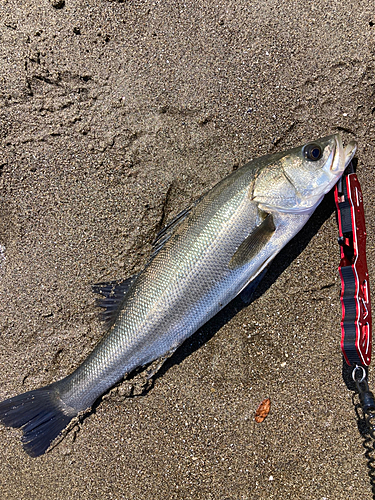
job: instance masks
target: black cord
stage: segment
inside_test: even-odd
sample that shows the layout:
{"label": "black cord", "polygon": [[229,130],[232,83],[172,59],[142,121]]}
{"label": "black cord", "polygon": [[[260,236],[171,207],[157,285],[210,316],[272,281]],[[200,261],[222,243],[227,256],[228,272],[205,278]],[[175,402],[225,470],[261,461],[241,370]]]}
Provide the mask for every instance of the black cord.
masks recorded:
{"label": "black cord", "polygon": [[357,423],[359,431],[364,439],[363,444],[365,451],[365,455],[367,462],[368,472],[374,500],[375,498],[375,399],[373,394],[369,388],[367,376],[367,371],[362,367],[354,367],[352,375],[355,382],[355,389],[359,396],[360,403],[355,403],[353,394],[353,404],[354,404],[357,417]]}

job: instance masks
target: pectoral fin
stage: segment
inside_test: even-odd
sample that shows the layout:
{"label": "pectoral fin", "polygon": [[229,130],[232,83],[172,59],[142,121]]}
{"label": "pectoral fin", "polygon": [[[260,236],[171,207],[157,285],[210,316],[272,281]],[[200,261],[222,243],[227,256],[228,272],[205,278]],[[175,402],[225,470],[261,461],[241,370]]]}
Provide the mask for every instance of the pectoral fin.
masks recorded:
{"label": "pectoral fin", "polygon": [[262,249],[266,245],[273,235],[276,229],[273,220],[272,214],[267,214],[267,215],[260,225],[256,227],[254,231],[244,240],[235,253],[229,263],[230,269],[235,269],[244,265],[250,262]]}

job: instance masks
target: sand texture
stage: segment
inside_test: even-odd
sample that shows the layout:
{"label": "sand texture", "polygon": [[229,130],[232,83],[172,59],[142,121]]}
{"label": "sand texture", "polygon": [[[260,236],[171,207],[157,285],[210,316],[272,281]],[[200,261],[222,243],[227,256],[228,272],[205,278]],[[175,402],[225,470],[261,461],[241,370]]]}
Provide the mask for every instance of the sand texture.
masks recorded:
{"label": "sand texture", "polygon": [[[0,400],[45,385],[70,373],[83,361],[103,334],[90,284],[132,275],[145,265],[155,233],[170,219],[234,169],[252,158],[291,147],[339,131],[358,142],[358,173],[364,194],[367,221],[369,273],[375,290],[375,93],[375,1],[211,1],[0,0]],[[23,453],[19,431],[0,426],[0,500],[84,500],[89,499],[172,500],[340,500],[372,498],[366,437],[359,432],[352,391],[345,385],[340,347],[340,317],[337,230],[331,193],[305,228],[275,260],[254,301],[248,307],[236,300],[186,342],[161,370],[150,389],[137,383],[132,397],[110,396],[48,454],[34,460]],[[272,409],[263,424],[253,422],[258,404],[269,396]],[[120,392],[131,392],[126,383]]]}

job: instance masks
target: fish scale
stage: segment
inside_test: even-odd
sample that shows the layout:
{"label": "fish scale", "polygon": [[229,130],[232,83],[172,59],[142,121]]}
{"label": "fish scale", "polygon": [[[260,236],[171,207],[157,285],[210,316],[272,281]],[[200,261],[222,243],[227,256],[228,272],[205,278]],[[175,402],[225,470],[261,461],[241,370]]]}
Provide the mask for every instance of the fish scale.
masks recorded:
{"label": "fish scale", "polygon": [[0,419],[5,425],[23,428],[23,449],[33,457],[43,453],[74,416],[91,407],[98,398],[128,373],[155,360],[162,360],[173,353],[175,349],[249,285],[255,287],[257,281],[273,258],[305,224],[323,197],[337,181],[355,152],[355,144],[350,144],[344,150],[340,135],[333,135],[300,147],[254,160],[231,174],[220,182],[189,209],[182,212],[156,239],[152,257],[139,275],[117,285],[113,282],[94,286],[94,291],[105,296],[100,305],[106,308],[111,328],[87,359],[69,376],[50,385],[9,399],[0,403]]}

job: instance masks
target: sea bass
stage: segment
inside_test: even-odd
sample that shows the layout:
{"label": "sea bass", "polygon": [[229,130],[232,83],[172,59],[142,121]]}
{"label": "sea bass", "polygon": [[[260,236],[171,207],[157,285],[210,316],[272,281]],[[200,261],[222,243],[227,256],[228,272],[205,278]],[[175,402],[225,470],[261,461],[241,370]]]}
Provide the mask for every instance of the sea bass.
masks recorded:
{"label": "sea bass", "polygon": [[32,458],[42,454],[75,416],[91,407],[97,398],[135,369],[171,355],[184,341],[257,279],[276,255],[306,223],[327,192],[335,185],[355,153],[356,146],[353,142],[343,147],[341,136],[336,134],[287,151],[268,155],[252,161],[232,173],[215,186],[189,209],[184,211],[157,236],[150,260],[140,274],[118,284],[97,284],[93,290],[105,297],[102,304],[110,317],[116,311],[116,318],[106,335],[83,363],[70,376],[49,385],[11,398],[0,403],[0,421],[7,426],[23,429],[22,443],[25,450]]}

